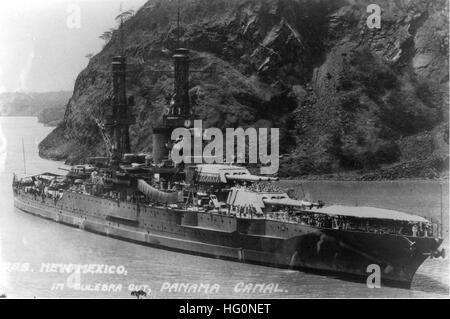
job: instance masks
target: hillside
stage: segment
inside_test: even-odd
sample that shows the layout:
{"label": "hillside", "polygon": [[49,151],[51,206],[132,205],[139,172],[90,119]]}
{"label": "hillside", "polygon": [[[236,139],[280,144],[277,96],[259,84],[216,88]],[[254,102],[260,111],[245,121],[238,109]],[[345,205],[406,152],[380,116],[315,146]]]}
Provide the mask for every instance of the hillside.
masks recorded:
{"label": "hillside", "polygon": [[[190,92],[196,115],[204,120],[207,126],[224,127],[250,126],[263,127],[279,127],[281,132],[280,151],[283,155],[279,176],[328,175],[332,177],[348,174],[364,179],[415,177],[435,178],[447,174],[448,161],[448,5],[446,0],[377,1],[382,10],[381,29],[370,29],[366,26],[368,1],[337,0],[182,0],[181,15],[182,19],[181,42],[191,50],[192,69],[205,71],[191,73]],[[151,71],[171,68],[171,55],[166,53],[176,48],[176,1],[150,1],[124,24],[125,52],[134,71],[129,73],[128,92],[135,97],[136,105],[134,111],[138,122],[131,129],[132,148],[136,151],[150,151],[152,128],[160,121],[167,97],[172,91],[173,79],[169,74]],[[62,122],[40,145],[40,156],[73,162],[104,153],[104,146],[92,115],[100,118],[111,100],[110,60],[119,50],[119,38],[117,30],[100,53],[93,57],[86,69],[79,74]]]}

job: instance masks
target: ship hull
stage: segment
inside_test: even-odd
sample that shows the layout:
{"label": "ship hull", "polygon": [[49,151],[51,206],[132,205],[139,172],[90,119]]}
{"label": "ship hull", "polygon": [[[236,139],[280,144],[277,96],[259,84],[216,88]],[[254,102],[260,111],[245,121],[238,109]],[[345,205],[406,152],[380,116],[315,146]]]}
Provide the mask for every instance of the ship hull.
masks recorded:
{"label": "ship hull", "polygon": [[236,218],[232,216],[127,203],[77,193],[67,194],[59,201],[34,196],[30,194],[15,194],[14,205],[20,210],[37,216],[91,232],[123,240],[159,248],[192,254],[282,268],[288,268],[334,275],[365,282],[376,266],[380,268],[381,284],[409,288],[416,271],[429,255],[441,245],[441,240],[430,238],[415,238],[391,235],[317,228],[309,226],[273,220]]}

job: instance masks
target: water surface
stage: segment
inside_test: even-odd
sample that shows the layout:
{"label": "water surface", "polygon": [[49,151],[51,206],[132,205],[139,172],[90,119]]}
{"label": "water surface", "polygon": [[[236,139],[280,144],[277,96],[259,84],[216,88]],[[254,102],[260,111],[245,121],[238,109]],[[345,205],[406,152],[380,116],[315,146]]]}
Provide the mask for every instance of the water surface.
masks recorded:
{"label": "water surface", "polygon": [[[5,139],[0,139],[0,151],[6,145],[4,157],[0,156],[0,265],[0,291],[13,298],[50,298],[54,297],[97,298],[131,298],[130,291],[139,287],[151,292],[150,298],[308,298],[324,297],[328,298],[375,297],[386,298],[409,297],[449,297],[448,281],[449,267],[448,260],[437,259],[427,260],[417,272],[411,290],[386,287],[371,290],[364,284],[346,281],[329,276],[325,276],[194,256],[146,247],[94,234],[62,225],[23,213],[14,208],[11,186],[12,172],[23,173],[24,167],[22,148],[22,137],[24,141],[26,170],[29,175],[46,171],[57,172],[62,163],[40,159],[37,152],[37,145],[52,129],[39,124],[35,118],[0,118],[0,132]],[[73,264],[85,265],[96,264],[116,267],[116,273],[81,274],[79,278],[59,272],[58,264],[68,265]],[[362,205],[381,198],[387,202],[398,202],[398,194],[393,200],[390,196],[393,191],[387,191],[382,187],[372,187],[371,192],[365,192],[357,204]],[[324,194],[337,194],[335,200],[341,200],[338,195],[342,193],[342,184],[330,184],[321,192],[312,188],[321,185],[312,183],[308,187],[311,196],[320,195],[325,201]],[[422,182],[416,182],[410,195],[411,184],[402,191],[413,199],[423,193]],[[361,193],[361,184],[350,182],[346,193]],[[94,271],[101,271],[101,267],[95,267]],[[394,189],[403,187],[400,183]],[[427,204],[430,210],[436,209]]]}

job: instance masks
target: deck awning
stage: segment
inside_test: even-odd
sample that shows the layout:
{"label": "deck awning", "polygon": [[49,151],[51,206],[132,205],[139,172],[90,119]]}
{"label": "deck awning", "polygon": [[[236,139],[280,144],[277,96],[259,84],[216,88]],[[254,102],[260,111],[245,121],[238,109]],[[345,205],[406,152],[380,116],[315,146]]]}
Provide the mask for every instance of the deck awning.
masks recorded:
{"label": "deck awning", "polygon": [[289,198],[285,197],[287,198],[273,199],[264,199],[263,197],[263,201],[265,204],[272,205],[289,206],[296,207],[307,207],[311,205],[313,203],[306,201],[300,200],[296,200]]}
{"label": "deck awning", "polygon": [[277,178],[263,176],[251,175],[252,174],[233,175],[225,174],[226,179],[229,180],[236,180],[253,182],[268,181],[276,181],[279,179]]}
{"label": "deck awning", "polygon": [[321,208],[317,208],[310,210],[313,212],[321,213],[329,215],[355,217],[360,218],[364,218],[383,219],[403,221],[414,222],[429,222],[428,220],[420,216],[405,213],[393,210],[372,207],[358,206],[349,206],[334,205]]}

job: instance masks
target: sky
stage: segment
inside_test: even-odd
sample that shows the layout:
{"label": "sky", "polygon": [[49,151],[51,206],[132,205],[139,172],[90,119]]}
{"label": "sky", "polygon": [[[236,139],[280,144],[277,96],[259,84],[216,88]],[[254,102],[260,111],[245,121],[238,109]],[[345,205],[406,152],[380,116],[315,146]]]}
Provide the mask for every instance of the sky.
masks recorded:
{"label": "sky", "polygon": [[7,92],[43,92],[65,90],[72,91],[76,77],[81,70],[85,68],[88,62],[86,55],[90,53],[95,54],[101,50],[104,42],[99,37],[103,32],[117,26],[115,18],[120,12],[121,6],[123,11],[139,9],[148,0],[0,0],[0,93]]}

